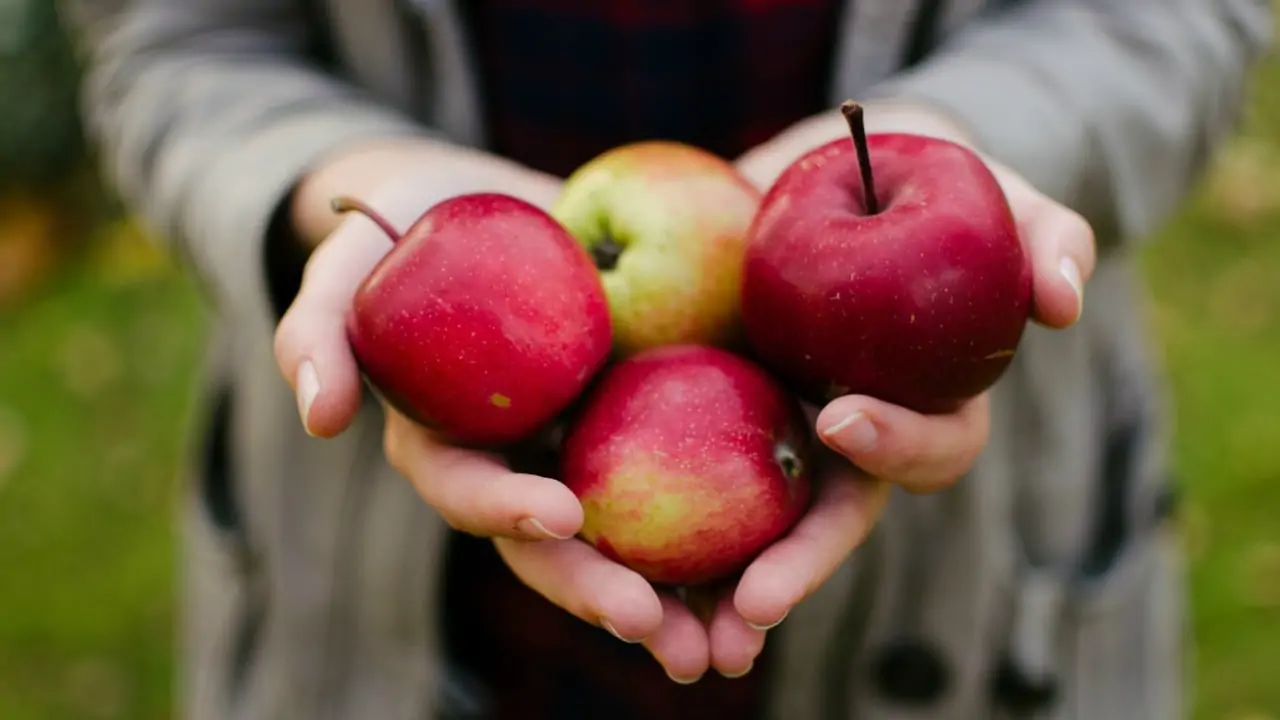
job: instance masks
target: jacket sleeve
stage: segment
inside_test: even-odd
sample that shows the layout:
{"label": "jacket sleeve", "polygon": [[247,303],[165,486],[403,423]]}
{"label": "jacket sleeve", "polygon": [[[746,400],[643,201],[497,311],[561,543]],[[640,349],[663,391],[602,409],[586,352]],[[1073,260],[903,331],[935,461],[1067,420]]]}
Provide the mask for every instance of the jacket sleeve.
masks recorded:
{"label": "jacket sleeve", "polygon": [[924,62],[874,89],[871,95],[913,99],[947,110],[966,125],[983,151],[1016,170],[1042,191],[1085,215],[1094,226],[1101,245],[1150,233],[1175,209],[1196,182],[1214,148],[1233,131],[1242,108],[1248,72],[1272,39],[1272,0],[1031,0],[1020,4],[1009,3],[970,22]]}
{"label": "jacket sleeve", "polygon": [[264,273],[264,239],[276,210],[310,166],[349,143],[429,132],[410,118],[365,97],[309,60],[308,24],[296,0],[64,0],[63,13],[85,56],[84,114],[91,137],[99,146],[108,179],[158,236],[167,241],[224,308],[234,314],[266,311],[268,290]]}

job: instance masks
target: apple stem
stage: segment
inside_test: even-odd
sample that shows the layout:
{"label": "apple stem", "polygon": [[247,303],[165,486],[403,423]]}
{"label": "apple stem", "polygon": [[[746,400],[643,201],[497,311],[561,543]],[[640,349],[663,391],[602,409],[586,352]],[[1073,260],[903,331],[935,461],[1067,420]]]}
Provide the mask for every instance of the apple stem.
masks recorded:
{"label": "apple stem", "polygon": [[851,132],[859,163],[864,194],[865,211],[870,215],[876,215],[879,211],[879,206],[876,194],[863,115],[863,107],[855,101],[847,100],[841,106],[841,112],[845,118]]}
{"label": "apple stem", "polygon": [[365,216],[373,222],[395,243],[401,239],[401,234],[386,218],[361,200],[347,196],[340,196],[332,199],[330,205],[333,212],[340,214],[351,212],[357,212]]}

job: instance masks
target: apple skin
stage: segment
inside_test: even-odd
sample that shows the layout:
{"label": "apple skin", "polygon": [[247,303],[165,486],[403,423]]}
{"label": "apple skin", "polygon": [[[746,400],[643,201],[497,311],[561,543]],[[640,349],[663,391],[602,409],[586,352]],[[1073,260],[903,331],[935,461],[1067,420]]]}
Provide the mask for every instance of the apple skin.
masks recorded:
{"label": "apple skin", "polygon": [[724,159],[695,147],[668,141],[642,141],[611,149],[583,165],[569,176],[551,213],[592,253],[601,272],[611,311],[615,350],[619,358],[662,345],[689,344],[729,346],[741,340],[739,305],[742,255],[745,237],[761,199],[761,192]]}
{"label": "apple skin", "polygon": [[810,494],[810,435],[805,415],[797,402],[764,370],[748,360],[718,348],[688,345],[663,347],[640,353],[604,371],[567,432],[562,448],[562,480],[580,498],[585,517],[580,536],[606,555],[658,585],[690,586],[716,581],[738,572],[771,543],[789,530],[806,509]]}
{"label": "apple skin", "polygon": [[479,193],[453,197],[428,209],[371,272],[356,292],[347,327],[350,346],[367,381],[398,411],[462,445],[489,446],[518,442],[538,431],[577,398],[608,359],[612,340],[607,305],[600,280],[588,255],[551,216],[527,202],[503,194]]}
{"label": "apple skin", "polygon": [[808,401],[820,404],[845,394],[864,394],[924,413],[948,412],[992,386],[1010,366],[1031,312],[1031,267],[1002,189],[983,161],[967,148],[945,140],[910,134],[887,133],[868,135],[867,144],[880,212],[868,216],[854,141],[840,139],[815,148],[785,169],[766,195],[749,235],[744,261],[742,308],[745,333],[756,357]]}

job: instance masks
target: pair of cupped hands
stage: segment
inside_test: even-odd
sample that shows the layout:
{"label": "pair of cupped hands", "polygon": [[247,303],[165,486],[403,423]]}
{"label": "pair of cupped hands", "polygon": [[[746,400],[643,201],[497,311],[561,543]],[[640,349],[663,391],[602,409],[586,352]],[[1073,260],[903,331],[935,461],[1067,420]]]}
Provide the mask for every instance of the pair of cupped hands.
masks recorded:
{"label": "pair of cupped hands", "polygon": [[[695,604],[653,587],[638,574],[608,559],[576,537],[584,518],[577,497],[558,480],[513,472],[497,456],[453,447],[387,406],[383,441],[387,460],[455,530],[491,538],[515,576],[556,605],[628,643],[642,643],[675,682],[693,683],[711,669],[731,678],[746,675],[764,646],[767,632],[832,575],[874,527],[894,485],[916,494],[947,489],[969,470],[989,439],[988,396],[977,397],[950,415],[923,415],[864,396],[850,395],[809,411],[826,457],[818,474],[812,507],[796,526],[749,565],[733,586]],[[301,181],[291,204],[294,229],[312,250],[298,295],[277,328],[275,349],[281,372],[297,394],[302,423],[310,434],[328,438],[343,432],[357,413],[364,387],[345,335],[345,318],[357,286],[391,246],[386,236],[364,217],[339,218],[329,210],[330,197],[349,193],[367,201],[404,231],[430,204],[465,192],[498,191],[550,208],[563,181],[481,152],[416,138],[356,147],[332,157]],[[1010,169],[987,159],[1009,201],[1034,268],[1033,320],[1049,328],[1066,328],[1075,322],[1081,312],[1084,286],[1095,265],[1094,237],[1083,217],[1037,191]],[[844,118],[834,111],[800,123],[736,160],[741,173],[763,189],[805,151],[848,132]],[[866,111],[868,131],[907,131],[944,137],[973,147],[962,127],[935,110],[904,104],[868,105]]]}

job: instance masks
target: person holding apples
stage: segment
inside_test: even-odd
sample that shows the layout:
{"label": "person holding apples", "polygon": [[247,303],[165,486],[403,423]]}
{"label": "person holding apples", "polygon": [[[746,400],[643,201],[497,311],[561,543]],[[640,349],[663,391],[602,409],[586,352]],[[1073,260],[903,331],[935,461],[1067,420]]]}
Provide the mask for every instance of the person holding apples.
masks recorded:
{"label": "person holding apples", "polygon": [[[656,2],[494,0],[65,0],[87,60],[86,114],[112,180],[203,283],[218,309],[207,381],[210,412],[188,499],[181,715],[192,718],[902,717],[1166,718],[1182,715],[1181,573],[1165,520],[1173,508],[1159,388],[1145,353],[1131,249],[1183,200],[1239,114],[1248,70],[1270,41],[1271,5],[1263,0],[783,0]],[[368,218],[333,213],[333,197],[358,197],[400,229],[437,203],[466,193],[501,192],[550,211],[572,172],[608,149],[651,138],[685,142],[726,159],[761,193],[805,153],[850,132],[837,106],[848,97],[863,103],[866,131],[914,133],[949,140],[977,152],[1001,187],[1029,261],[1031,325],[1001,382],[949,412],[923,413],[867,395],[837,393],[811,417],[816,438],[845,460],[823,468],[810,510],[721,593],[699,605],[665,593],[580,539],[584,508],[557,479],[515,471],[499,457],[452,444],[366,392],[346,332],[353,295],[392,244]]]}

